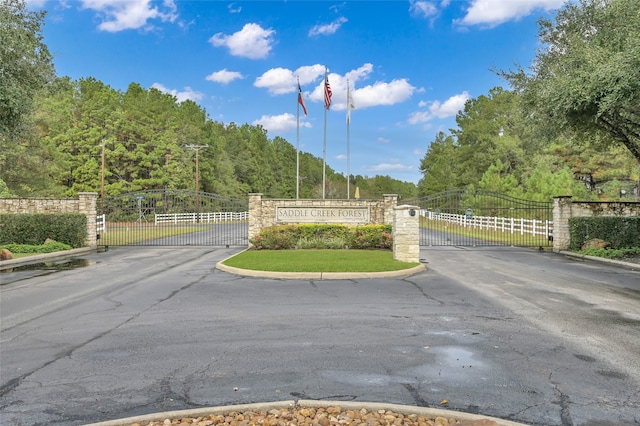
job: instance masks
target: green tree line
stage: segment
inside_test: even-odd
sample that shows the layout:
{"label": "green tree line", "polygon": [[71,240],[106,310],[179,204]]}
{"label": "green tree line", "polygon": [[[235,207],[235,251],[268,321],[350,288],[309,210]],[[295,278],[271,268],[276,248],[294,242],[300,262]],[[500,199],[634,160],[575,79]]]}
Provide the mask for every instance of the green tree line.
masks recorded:
{"label": "green tree line", "polygon": [[624,146],[612,144],[604,146],[588,139],[581,139],[569,132],[555,133],[546,122],[537,122],[530,117],[531,113],[524,102],[522,94],[496,87],[488,94],[469,100],[456,117],[457,128],[451,130],[449,134],[440,131],[430,145],[420,165],[423,176],[418,185],[419,196],[425,196],[447,190],[463,188],[488,190],[537,201],[551,201],[554,196],[569,195],[582,200],[598,200],[637,199],[637,190],[640,183],[640,166],[637,159]]}
{"label": "green tree line", "polygon": [[[264,128],[247,124],[221,123],[209,119],[205,110],[192,101],[177,102],[176,98],[153,88],[147,90],[134,82],[123,92],[91,77],[75,80],[56,76],[52,60],[42,35],[45,12],[28,11],[24,0],[5,0],[0,6],[0,196],[44,196],[48,197],[73,196],[82,191],[104,193],[105,197],[132,191],[151,189],[195,189],[196,181],[199,190],[232,197],[242,197],[251,192],[259,192],[268,197],[294,198],[297,192],[296,177],[297,152],[293,145],[281,137],[269,138]],[[384,176],[352,176],[350,180],[352,196],[358,186],[361,198],[376,198],[385,193],[395,193],[405,198],[416,197],[416,185]],[[317,198],[322,196],[323,160],[308,153],[300,152],[300,198]],[[326,165],[326,191],[327,198],[346,198],[347,178]]]}
{"label": "green tree line", "polygon": [[518,67],[511,71],[495,70],[511,85],[511,91],[498,87],[483,95],[469,101],[456,117],[457,129],[436,135],[420,165],[424,176],[419,185],[419,195],[425,195],[451,188],[473,187],[497,191],[534,200],[550,201],[553,196],[571,195],[581,199],[640,199],[640,3],[636,0],[577,0],[565,4],[552,19],[540,19],[538,36],[541,46],[529,68]]}
{"label": "green tree line", "polygon": [[[568,3],[551,18],[539,22],[540,48],[531,67],[507,71],[497,70],[511,88],[494,87],[488,93],[469,100],[456,117],[456,127],[425,142],[426,153],[421,162],[422,178],[418,185],[382,176],[349,176],[352,193],[358,186],[361,198],[377,198],[386,193],[395,193],[405,200],[456,188],[485,189],[545,202],[558,195],[571,195],[581,199],[613,199],[638,196],[640,177],[640,5],[636,0],[580,0]],[[195,189],[197,156],[199,190],[237,198],[256,191],[271,197],[293,198],[296,194],[296,149],[282,137],[269,138],[264,128],[247,124],[221,123],[211,120],[204,109],[192,101],[179,102],[171,95],[132,82],[126,91],[116,90],[105,83],[90,77],[74,80],[56,76],[52,60],[42,35],[44,12],[28,11],[23,0],[5,0],[0,8],[0,196],[73,196],[81,191],[104,192],[105,197],[143,189]],[[317,198],[322,196],[322,160],[309,153],[300,152],[300,197]],[[327,167],[327,198],[346,198],[346,177]]]}

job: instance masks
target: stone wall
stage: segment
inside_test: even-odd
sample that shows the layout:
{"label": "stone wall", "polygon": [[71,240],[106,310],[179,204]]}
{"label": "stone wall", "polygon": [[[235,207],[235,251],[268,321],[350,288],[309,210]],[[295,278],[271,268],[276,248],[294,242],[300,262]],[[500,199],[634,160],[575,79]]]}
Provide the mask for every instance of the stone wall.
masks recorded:
{"label": "stone wall", "polygon": [[[397,203],[397,195],[384,195],[382,200],[326,200],[308,199],[263,199],[261,194],[253,193],[249,195],[249,239],[256,237],[263,228],[279,225],[310,223],[331,223],[348,225],[383,224],[393,225],[394,209]],[[340,211],[353,213],[350,215],[344,214],[340,215]],[[287,208],[291,210],[292,214],[286,215]],[[293,213],[298,213],[297,218]],[[331,213],[335,213],[332,217]]]}
{"label": "stone wall", "polygon": [[[321,224],[340,224],[350,226],[355,226],[371,224],[383,224],[392,225],[394,238],[394,258],[407,262],[419,262],[419,215],[415,214],[417,207],[403,206],[397,207],[397,194],[384,194],[382,200],[327,200],[305,199],[263,199],[261,194],[255,193],[249,195],[249,240],[257,237],[263,228],[279,225],[316,223]],[[409,215],[412,208],[415,215]]]}
{"label": "stone wall", "polygon": [[573,217],[623,216],[640,216],[640,202],[574,202],[570,196],[554,197],[553,218],[554,227],[553,242],[553,252],[570,249],[570,238],[569,219]]}
{"label": "stone wall", "polygon": [[44,214],[65,213],[84,213],[87,217],[87,239],[85,242],[85,246],[94,248],[97,247],[96,230],[96,218],[97,212],[96,207],[97,193],[90,193],[84,192],[78,194],[78,199],[66,199],[32,198],[25,199],[15,198],[8,198],[0,199],[0,213],[13,213],[17,214],[30,213]]}

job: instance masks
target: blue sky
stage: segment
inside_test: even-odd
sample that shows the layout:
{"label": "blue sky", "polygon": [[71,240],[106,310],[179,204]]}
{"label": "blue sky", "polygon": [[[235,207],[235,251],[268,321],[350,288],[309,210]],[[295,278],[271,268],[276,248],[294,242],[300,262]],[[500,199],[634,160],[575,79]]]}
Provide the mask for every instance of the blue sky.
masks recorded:
{"label": "blue sky", "polygon": [[[263,125],[270,138],[280,136],[297,146],[297,79],[299,79],[308,113],[305,117],[300,109],[300,149],[322,158],[324,143],[323,79],[326,66],[333,95],[331,107],[326,114],[326,163],[338,172],[365,176],[384,175],[417,183],[421,176],[419,164],[436,133],[455,127],[455,116],[467,99],[486,94],[493,87],[507,84],[490,70],[530,65],[538,46],[536,21],[553,13],[566,0],[507,0],[281,1],[77,0],[73,1],[29,0],[29,7],[48,10],[43,37],[53,55],[58,75],[74,78],[94,77],[122,92],[133,82],[173,94],[180,101],[189,98],[205,108],[212,120],[228,123]],[[354,104],[349,131],[350,155],[348,159],[346,113],[347,79]]]}

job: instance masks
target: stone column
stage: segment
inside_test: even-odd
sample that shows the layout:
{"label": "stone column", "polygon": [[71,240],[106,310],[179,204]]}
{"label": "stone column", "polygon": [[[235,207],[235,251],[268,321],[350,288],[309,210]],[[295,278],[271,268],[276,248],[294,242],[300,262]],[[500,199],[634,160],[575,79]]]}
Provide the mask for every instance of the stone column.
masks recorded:
{"label": "stone column", "polygon": [[397,204],[398,194],[383,194],[383,206],[384,204],[383,223],[386,224],[392,224],[394,220],[394,214],[395,216],[394,209]]}
{"label": "stone column", "polygon": [[97,202],[97,193],[91,192],[81,192],[78,194],[79,200],[79,213],[85,214],[87,218],[87,238],[85,242],[85,246],[93,248],[97,248],[97,232],[96,228]]}
{"label": "stone column", "polygon": [[[262,227],[262,193],[249,193],[249,200],[248,204],[249,208],[249,222],[248,237],[249,241],[259,235]],[[252,246],[251,242],[250,241],[248,245],[250,249]]]}
{"label": "stone column", "polygon": [[572,196],[560,196],[558,197],[554,197],[553,206],[553,252],[558,252],[562,250],[568,250],[570,246],[570,237],[569,220],[572,216]]}
{"label": "stone column", "polygon": [[419,208],[415,206],[404,205],[394,207],[393,234],[393,252],[395,260],[406,262],[419,262],[420,258],[419,235]]}

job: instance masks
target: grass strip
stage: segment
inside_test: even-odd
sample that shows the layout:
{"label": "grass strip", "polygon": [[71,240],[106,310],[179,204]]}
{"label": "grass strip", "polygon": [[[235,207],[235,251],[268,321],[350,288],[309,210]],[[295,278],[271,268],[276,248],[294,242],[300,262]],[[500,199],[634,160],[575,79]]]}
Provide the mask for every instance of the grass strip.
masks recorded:
{"label": "grass strip", "polygon": [[423,228],[453,234],[500,244],[532,246],[551,246],[552,242],[548,240],[547,236],[543,235],[524,233],[520,233],[520,231],[511,232],[510,230],[483,228],[470,226],[466,227],[458,224],[436,221],[420,220],[420,227]]}
{"label": "grass strip", "polygon": [[310,250],[248,250],[224,261],[225,265],[242,269],[281,272],[374,272],[395,271],[412,268],[420,264],[398,261],[393,259],[392,251],[372,250]]}
{"label": "grass strip", "polygon": [[101,232],[100,240],[98,240],[98,245],[130,245],[153,240],[180,235],[205,231],[211,227],[202,227],[185,225],[167,226],[156,226],[144,224],[142,225],[120,226],[109,226],[107,232]]}

